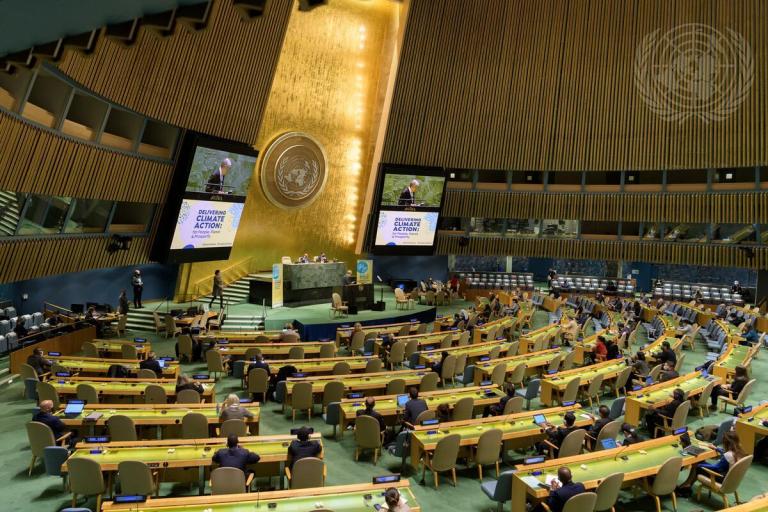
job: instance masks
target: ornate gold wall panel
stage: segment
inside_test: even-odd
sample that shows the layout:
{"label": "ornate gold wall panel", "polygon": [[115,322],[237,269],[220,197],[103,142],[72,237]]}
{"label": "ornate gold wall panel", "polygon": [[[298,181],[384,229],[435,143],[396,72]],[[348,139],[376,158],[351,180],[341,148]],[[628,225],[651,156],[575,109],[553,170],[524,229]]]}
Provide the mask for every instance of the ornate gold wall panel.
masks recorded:
{"label": "ornate gold wall panel", "polygon": [[67,239],[58,237],[46,239],[32,239],[18,238],[3,242],[0,246],[0,259],[3,263],[0,267],[0,282],[11,282],[56,274],[81,271],[104,267],[115,267],[138,264],[148,263],[149,237],[133,238],[128,251],[120,251],[110,254],[105,250],[110,240],[106,238],[83,238]]}
{"label": "ornate gold wall panel", "polygon": [[209,277],[215,268],[223,268],[252,257],[252,270],[269,268],[284,255],[296,257],[304,253],[317,254],[322,252],[352,264],[356,258],[354,248],[365,189],[372,166],[371,158],[382,99],[379,92],[390,64],[392,43],[397,33],[399,5],[389,0],[335,0],[309,12],[294,12],[290,19],[280,60],[259,136],[253,141],[260,150],[282,133],[295,130],[306,133],[317,139],[326,152],[328,178],[324,189],[313,203],[301,209],[287,210],[276,207],[263,194],[257,176],[252,182],[239,230],[229,261],[184,265],[180,272],[178,292],[183,294],[198,280]]}
{"label": "ornate gold wall panel", "polygon": [[539,218],[572,219],[602,221],[624,221],[734,223],[739,224],[768,223],[768,194],[757,192],[727,193],[722,194],[714,193],[654,193],[644,194],[634,193],[620,194],[520,193],[486,192],[459,190],[447,190],[443,215],[451,217],[477,217],[518,219]]}
{"label": "ornate gold wall panel", "polygon": [[[382,162],[433,165],[462,168],[569,170],[673,169],[750,166],[768,161],[765,122],[768,87],[762,78],[768,75],[768,2],[761,0],[412,0],[386,137]],[[693,22],[708,25],[727,35],[732,28],[752,47],[755,83],[745,102],[723,121],[711,121],[695,118],[680,122],[667,122],[648,108],[634,83],[636,50],[647,35],[658,29],[661,35],[675,27]]]}
{"label": "ornate gold wall panel", "polygon": [[106,38],[101,39],[92,55],[83,55],[78,52],[66,52],[58,66],[76,81],[113,102],[171,124],[249,143],[256,141],[291,11],[295,6],[294,0],[270,0],[263,15],[251,21],[242,21],[231,0],[216,0],[206,29],[199,32],[189,32],[179,27],[172,37],[162,38],[146,30],[141,30],[135,43],[130,48]]}
{"label": "ornate gold wall panel", "polygon": [[460,244],[461,237],[439,234],[437,238],[437,254],[493,255],[580,259],[638,261],[657,263],[726,267],[742,267],[756,269],[765,269],[768,265],[768,248],[757,247],[751,248],[751,258],[749,252],[732,246],[684,244],[680,243],[650,243],[623,241],[598,241],[539,239],[531,240],[511,239],[471,238],[469,244],[463,247]]}
{"label": "ornate gold wall panel", "polygon": [[39,128],[7,113],[0,113],[0,189],[18,192],[29,192],[38,194],[149,203],[160,203],[165,200],[173,169],[172,165],[152,160],[139,158],[74,140]]}

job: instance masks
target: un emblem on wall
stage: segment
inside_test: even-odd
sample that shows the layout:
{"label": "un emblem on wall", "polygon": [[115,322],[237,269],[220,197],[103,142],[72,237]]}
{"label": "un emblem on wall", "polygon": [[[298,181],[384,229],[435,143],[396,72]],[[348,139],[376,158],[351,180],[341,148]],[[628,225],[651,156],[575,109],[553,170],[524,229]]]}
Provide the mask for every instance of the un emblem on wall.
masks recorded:
{"label": "un emblem on wall", "polygon": [[687,24],[675,27],[664,34],[657,30],[647,35],[637,48],[634,67],[634,80],[640,96],[649,108],[664,120],[681,123],[691,118],[698,118],[706,123],[724,120],[744,103],[750,93],[754,79],[754,60],[751,47],[742,35],[728,28],[724,33],[710,26],[701,24]]}
{"label": "un emblem on wall", "polygon": [[289,209],[306,207],[313,202],[323,190],[327,179],[326,158],[323,149],[315,139],[305,133],[289,132],[280,136],[269,144],[260,163],[260,178],[263,191],[269,200],[278,207]]}

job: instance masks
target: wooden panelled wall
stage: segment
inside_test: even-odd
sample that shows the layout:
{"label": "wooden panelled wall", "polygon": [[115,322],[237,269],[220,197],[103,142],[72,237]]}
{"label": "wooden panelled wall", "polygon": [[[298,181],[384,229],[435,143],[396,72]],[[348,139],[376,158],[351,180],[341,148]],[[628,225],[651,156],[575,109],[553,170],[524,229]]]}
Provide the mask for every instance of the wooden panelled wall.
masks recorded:
{"label": "wooden panelled wall", "polygon": [[58,66],[76,81],[113,102],[171,124],[253,144],[258,134],[294,0],[270,0],[263,15],[251,21],[242,21],[231,0],[216,0],[207,28],[200,32],[185,32],[180,29],[170,37],[162,38],[146,30],[141,31],[135,43],[130,47],[102,37],[92,55],[84,55],[78,52],[68,52]]}
{"label": "wooden panelled wall", "polygon": [[447,190],[443,215],[450,217],[471,217],[521,219],[535,219],[546,218],[603,221],[659,222],[759,224],[768,224],[768,194],[756,192],[726,193],[637,193],[617,194],[533,193],[483,192],[459,190]]}
{"label": "wooden panelled wall", "polygon": [[[703,168],[751,166],[768,161],[765,124],[768,96],[768,2],[761,0],[412,0],[382,157],[382,162],[482,169],[598,170]],[[695,118],[682,123],[664,121],[647,107],[634,85],[635,51],[646,35],[690,23],[704,23],[726,33],[729,28],[741,34],[751,47],[754,60],[754,85],[745,103],[724,121],[708,123]]]}
{"label": "wooden panelled wall", "polygon": [[441,254],[492,255],[504,255],[547,258],[638,261],[657,263],[725,267],[740,267],[756,269],[764,269],[768,267],[768,248],[751,248],[751,250],[741,250],[732,246],[677,243],[655,243],[620,241],[601,241],[542,239],[487,239],[471,238],[468,245],[462,246],[461,237],[442,234],[437,237],[437,252]]}
{"label": "wooden panelled wall", "polygon": [[129,250],[116,252],[111,254],[106,251],[109,239],[104,237],[31,239],[24,237],[7,240],[0,244],[0,282],[12,282],[45,276],[105,267],[115,267],[148,263],[150,237],[135,238],[131,241]]}
{"label": "wooden panelled wall", "polygon": [[0,190],[40,194],[135,202],[158,203],[164,201],[169,187],[173,168],[171,164],[136,157],[66,137],[40,128],[10,114],[0,111]]}

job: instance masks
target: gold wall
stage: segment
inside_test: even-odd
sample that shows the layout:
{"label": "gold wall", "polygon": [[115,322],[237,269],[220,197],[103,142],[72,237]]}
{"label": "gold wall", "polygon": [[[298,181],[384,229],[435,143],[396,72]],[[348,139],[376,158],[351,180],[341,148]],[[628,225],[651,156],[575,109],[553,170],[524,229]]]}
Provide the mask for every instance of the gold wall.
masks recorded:
{"label": "gold wall", "polygon": [[[768,74],[768,1],[759,0],[412,0],[382,159],[387,162],[478,169],[592,170],[739,167],[768,162],[765,116],[768,99],[768,86],[762,78]],[[751,47],[755,81],[745,102],[723,122],[691,119],[682,123],[664,121],[647,107],[634,83],[636,50],[655,29],[662,34],[675,27],[694,23],[708,25],[727,35],[729,28],[741,35]]]}
{"label": "gold wall", "polygon": [[288,211],[272,205],[263,194],[257,172],[254,176],[236,240],[229,261],[182,265],[177,284],[177,297],[193,295],[207,289],[213,270],[232,267],[245,268],[237,263],[247,260],[250,271],[269,269],[285,255],[296,257],[304,253],[317,254],[321,252],[352,264],[356,258],[354,250],[378,127],[385,84],[399,23],[401,5],[390,0],[336,0],[309,12],[292,12],[272,87],[255,147],[263,152],[270,141],[286,131],[306,132],[316,138],[324,148],[327,159],[328,179],[324,190],[314,203],[303,209]]}

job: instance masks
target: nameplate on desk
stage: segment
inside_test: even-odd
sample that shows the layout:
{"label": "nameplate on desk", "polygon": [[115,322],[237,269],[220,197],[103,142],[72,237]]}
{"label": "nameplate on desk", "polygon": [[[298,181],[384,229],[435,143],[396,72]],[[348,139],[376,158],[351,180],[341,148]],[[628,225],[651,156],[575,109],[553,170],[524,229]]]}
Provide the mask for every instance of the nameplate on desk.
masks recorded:
{"label": "nameplate on desk", "polygon": [[113,498],[114,503],[143,503],[147,501],[147,496],[141,495],[118,495]]}
{"label": "nameplate on desk", "polygon": [[48,355],[51,356],[61,356],[61,354],[60,352],[56,352],[50,351],[52,352],[48,352]]}
{"label": "nameplate on desk", "polygon": [[211,377],[207,374],[195,374],[191,377],[195,380],[205,380],[210,378]]}
{"label": "nameplate on desk", "polygon": [[89,436],[91,437],[86,437],[85,440],[88,443],[108,443],[109,441],[109,437],[107,436]]}
{"label": "nameplate on desk", "polygon": [[135,338],[133,339],[134,343],[144,343],[148,340],[145,338]]}
{"label": "nameplate on desk", "polygon": [[371,479],[373,484],[379,484],[392,483],[399,482],[401,478],[400,479],[400,474],[390,474],[392,475],[375,476]]}
{"label": "nameplate on desk", "polygon": [[575,403],[575,401],[566,401],[568,402],[563,402],[562,406],[564,407],[573,406]]}
{"label": "nameplate on desk", "polygon": [[229,343],[229,340],[223,339],[221,340],[217,340],[216,344],[224,345]]}

